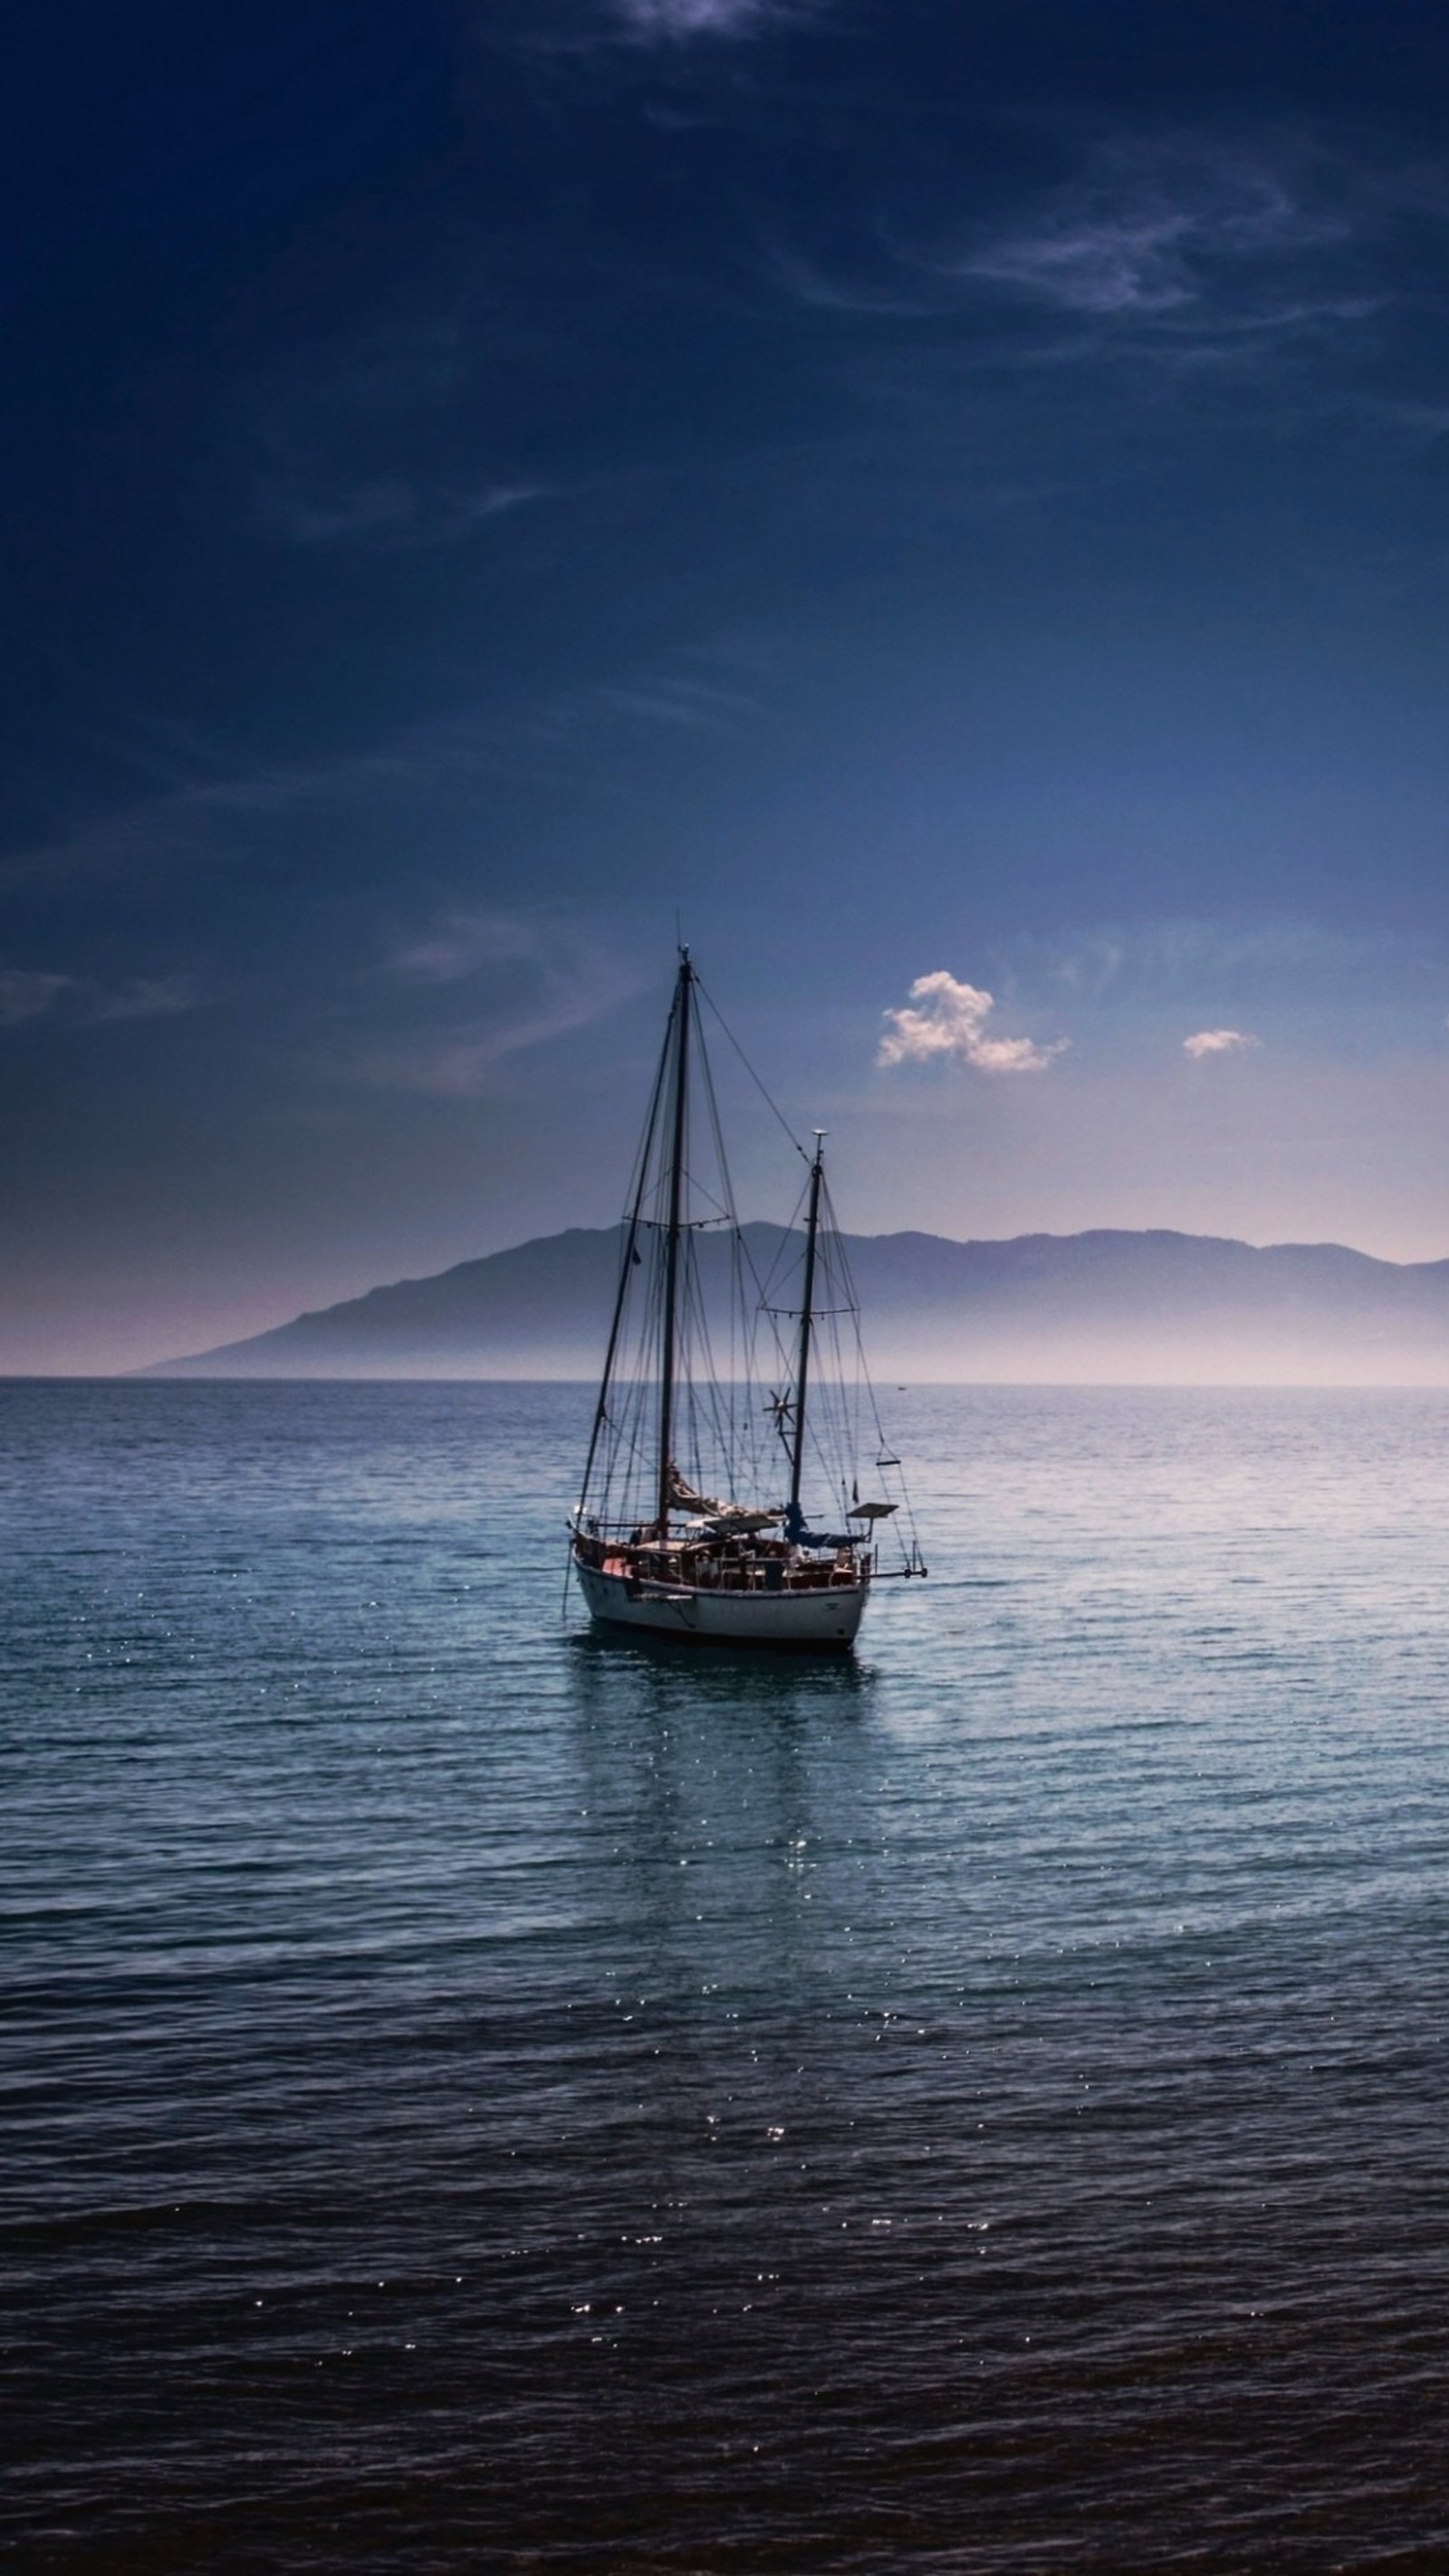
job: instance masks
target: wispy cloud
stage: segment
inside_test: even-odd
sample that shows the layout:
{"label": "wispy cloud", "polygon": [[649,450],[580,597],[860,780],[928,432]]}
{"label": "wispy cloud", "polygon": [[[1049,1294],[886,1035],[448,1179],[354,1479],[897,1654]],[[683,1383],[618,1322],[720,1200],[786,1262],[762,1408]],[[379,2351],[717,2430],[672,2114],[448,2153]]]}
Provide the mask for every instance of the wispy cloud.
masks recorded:
{"label": "wispy cloud", "polygon": [[700,35],[737,36],[756,30],[765,20],[784,14],[769,0],[616,0],[617,15],[631,31],[651,40],[680,40]]}
{"label": "wispy cloud", "polygon": [[524,459],[496,419],[488,391],[529,346],[528,293],[540,290],[525,244],[487,271],[475,252],[460,247],[451,277],[439,282],[421,310],[394,310],[374,317],[367,327],[308,348],[256,388],[238,429],[253,482],[252,519],[262,533],[290,544],[390,552],[436,548],[466,542],[528,507],[558,496],[558,484]]}
{"label": "wispy cloud", "polygon": [[411,991],[468,987],[465,1010],[454,1009],[442,1025],[414,1028],[361,1050],[344,1068],[351,1078],[374,1087],[465,1098],[482,1092],[500,1062],[585,1026],[640,989],[642,977],[570,925],[496,911],[452,911],[390,949],[384,971]]}
{"label": "wispy cloud", "polygon": [[0,970],[0,1027],[14,1027],[47,1016],[63,1017],[69,1022],[87,1025],[170,1016],[198,1007],[198,996],[190,979],[182,976],[141,977],[108,988],[91,977],[62,972],[13,969]]}
{"label": "wispy cloud", "polygon": [[491,483],[471,492],[454,487],[431,490],[414,481],[388,479],[351,486],[272,484],[264,491],[260,512],[267,530],[302,545],[353,543],[378,547],[424,549],[457,543],[477,534],[489,522],[550,496],[550,487],[540,482]]}
{"label": "wispy cloud", "polygon": [[9,968],[0,971],[0,1026],[14,1027],[44,1016],[73,986],[74,980],[69,974]]}
{"label": "wispy cloud", "polygon": [[1182,1041],[1183,1052],[1195,1060],[1254,1050],[1260,1047],[1262,1042],[1257,1036],[1231,1028],[1212,1028],[1191,1034]]}
{"label": "wispy cloud", "polygon": [[940,970],[919,977],[911,984],[909,1005],[885,1012],[888,1029],[879,1046],[876,1062],[885,1067],[945,1058],[992,1074],[1042,1071],[1065,1049],[1065,1040],[1045,1045],[1026,1037],[1003,1037],[991,1034],[988,1026],[996,1007],[993,995]]}
{"label": "wispy cloud", "polygon": [[997,315],[980,357],[993,370],[1114,355],[1181,369],[1262,367],[1275,352],[1363,348],[1366,328],[1410,289],[1403,262],[1386,263],[1385,249],[1402,219],[1439,224],[1443,212],[1423,173],[1395,180],[1365,143],[1355,152],[1340,138],[1303,128],[1225,131],[1203,125],[1083,136],[1066,128],[1052,138],[1073,169],[1053,186],[1011,198],[932,239],[893,220],[885,207],[853,273],[778,245],[771,254],[781,284],[811,306],[855,314],[958,313],[965,323]]}
{"label": "wispy cloud", "polygon": [[424,933],[395,947],[388,960],[389,969],[403,978],[424,983],[455,983],[494,966],[537,960],[541,949],[538,926],[501,912],[456,912],[445,914]]}
{"label": "wispy cloud", "polygon": [[1166,916],[1156,920],[1106,924],[1091,932],[1074,934],[1068,946],[1034,935],[1013,941],[1010,954],[1017,969],[1032,985],[1049,978],[1083,1000],[1117,999],[1160,1004],[1189,1017],[1226,984],[1236,991],[1280,995],[1287,985],[1347,995],[1362,989],[1366,965],[1377,978],[1400,983],[1411,958],[1403,940],[1385,931],[1348,933],[1326,922],[1290,917],[1261,920]]}
{"label": "wispy cloud", "polygon": [[[965,250],[957,273],[1004,287],[1073,314],[1171,323],[1191,314],[1236,326],[1300,320],[1317,305],[1343,310],[1342,280],[1326,296],[1321,276],[1314,290],[1305,285],[1305,266],[1317,255],[1344,250],[1357,229],[1342,205],[1325,202],[1321,178],[1302,153],[1185,132],[1164,138],[1119,138],[1097,150],[1084,173]],[[1284,271],[1296,281],[1285,296]]]}
{"label": "wispy cloud", "polygon": [[259,835],[285,833],[305,817],[350,813],[373,820],[385,807],[402,806],[415,818],[429,803],[454,804],[485,780],[535,775],[556,781],[563,763],[588,771],[595,792],[610,770],[628,764],[631,782],[645,737],[686,730],[727,733],[755,723],[768,711],[768,695],[744,653],[703,648],[613,678],[495,701],[484,709],[441,714],[394,730],[369,749],[315,761],[265,762],[219,775],[212,755],[205,772],[161,795],[142,797],[0,858],[0,889],[93,876],[117,876],[158,886],[175,867],[225,864],[248,852]]}
{"label": "wispy cloud", "polygon": [[99,1023],[170,1017],[199,1008],[199,996],[191,978],[180,975],[137,978],[109,991],[98,992],[82,1014],[88,1022]]}

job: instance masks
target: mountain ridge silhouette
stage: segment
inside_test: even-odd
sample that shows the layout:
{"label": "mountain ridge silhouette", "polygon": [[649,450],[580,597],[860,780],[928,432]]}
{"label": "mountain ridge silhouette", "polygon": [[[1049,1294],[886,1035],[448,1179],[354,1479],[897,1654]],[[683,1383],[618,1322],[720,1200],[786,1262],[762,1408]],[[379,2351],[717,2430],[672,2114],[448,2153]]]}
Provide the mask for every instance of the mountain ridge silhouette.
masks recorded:
{"label": "mountain ridge silhouette", "polygon": [[[1267,1245],[1163,1229],[1090,1231],[962,1241],[917,1230],[841,1238],[861,1300],[867,1348],[878,1373],[988,1380],[1006,1376],[1229,1381],[1235,1359],[1250,1380],[1449,1383],[1449,1261],[1398,1264],[1333,1243]],[[565,1229],[422,1277],[396,1280],[238,1341],[156,1363],[134,1374],[147,1377],[592,1376],[600,1365],[622,1249],[623,1227]],[[787,1228],[756,1222],[742,1230],[762,1277],[790,1239]],[[704,1270],[724,1264],[721,1236],[701,1242]]]}

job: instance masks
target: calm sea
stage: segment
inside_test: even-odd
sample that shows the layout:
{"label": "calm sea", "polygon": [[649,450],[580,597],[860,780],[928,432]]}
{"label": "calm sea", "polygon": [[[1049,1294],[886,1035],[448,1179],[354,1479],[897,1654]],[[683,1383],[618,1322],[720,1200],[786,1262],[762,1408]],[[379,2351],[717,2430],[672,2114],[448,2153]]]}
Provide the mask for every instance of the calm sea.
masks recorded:
{"label": "calm sea", "polygon": [[13,1384],[3,1387],[5,2428],[14,2559],[34,2570],[890,2571],[1449,2569],[1449,1397],[919,1389],[891,1399],[891,1427],[911,1461],[933,1580],[881,1590],[852,1666],[723,1663],[591,1639],[562,1593],[563,1535],[589,1404],[574,1387]]}

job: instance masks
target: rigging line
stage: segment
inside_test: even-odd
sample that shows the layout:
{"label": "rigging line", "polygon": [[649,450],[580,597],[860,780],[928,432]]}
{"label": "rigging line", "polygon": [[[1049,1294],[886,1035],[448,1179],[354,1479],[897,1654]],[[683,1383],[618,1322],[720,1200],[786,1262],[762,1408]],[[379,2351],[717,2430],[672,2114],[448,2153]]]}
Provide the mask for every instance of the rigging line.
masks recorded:
{"label": "rigging line", "polygon": [[723,1195],[716,1203],[727,1210],[732,1220],[738,1223],[732,1183],[713,1074],[704,1040],[702,1017],[696,999],[695,1018],[697,1041],[697,1062],[701,1078],[718,1173]]}
{"label": "rigging line", "polygon": [[669,1053],[669,1030],[660,1054],[643,1135],[631,1179],[632,1201],[626,1227],[617,1290],[596,1411],[581,1488],[580,1509],[587,1494],[604,1422],[637,1243],[650,1158],[663,1092]]}
{"label": "rigging line", "polygon": [[733,1489],[739,1466],[735,1436],[735,1358],[745,1357],[748,1377],[748,1354],[737,1350],[737,1338],[742,1344],[745,1306],[741,1260],[755,1273],[741,1228],[714,1076],[706,1045],[702,1017],[696,1002],[697,1058],[721,1194],[714,1202],[723,1209],[730,1231],[729,1299],[730,1389],[727,1405],[727,1430],[720,1424],[718,1386],[715,1381],[714,1405],[717,1435],[724,1438]]}
{"label": "rigging line", "polygon": [[692,1423],[705,1422],[713,1436],[716,1452],[723,1452],[733,1468],[732,1449],[721,1408],[719,1375],[714,1355],[708,1300],[696,1261],[691,1263],[687,1272],[683,1296],[684,1311],[690,1327],[690,1341],[697,1352],[704,1383],[702,1391],[697,1378],[689,1379],[689,1395]]}
{"label": "rigging line", "polygon": [[622,1488],[621,1499],[630,1504],[630,1516],[641,1518],[633,1488],[643,1469],[642,1451],[646,1394],[641,1379],[644,1354],[656,1336],[660,1285],[661,1259],[658,1235],[651,1233],[644,1236],[649,1256],[640,1273],[641,1300],[632,1300],[631,1328],[616,1357],[615,1378],[617,1417],[611,1417],[611,1437],[606,1446],[603,1468],[603,1488],[606,1498],[612,1497],[618,1483]]}
{"label": "rigging line", "polygon": [[[920,1557],[919,1534],[910,1493],[900,1461],[897,1457],[892,1464],[901,1499],[901,1517],[895,1528],[894,1537],[904,1562],[918,1565]],[[855,1320],[855,1343],[857,1382],[863,1393],[877,1437],[878,1450],[884,1450],[886,1442],[874,1385],[864,1351],[858,1311]]]}
{"label": "rigging line", "polygon": [[803,1241],[804,1221],[812,1182],[807,1174],[785,1226],[779,1232],[779,1238],[767,1267],[761,1293],[763,1302],[775,1288],[777,1281],[783,1283],[791,1271],[803,1263],[804,1253]]}
{"label": "rigging line", "polygon": [[775,1259],[770,1265],[766,1280],[762,1280],[760,1273],[742,1227],[736,1231],[736,1244],[755,1291],[755,1318],[769,1317],[771,1321],[771,1334],[776,1347],[776,1359],[783,1365],[785,1359],[784,1346],[774,1319],[776,1310],[769,1305],[767,1295],[767,1281],[772,1278],[781,1247],[777,1245]]}
{"label": "rigging line", "polygon": [[[755,1302],[747,1336],[746,1363],[752,1377],[757,1364],[758,1348],[758,1328],[762,1318],[768,1321],[774,1356],[771,1362],[772,1372],[782,1369],[788,1373],[790,1362],[774,1311],[767,1302],[767,1288],[774,1275],[789,1235],[787,1228],[776,1247],[763,1278],[743,1228],[737,1224],[734,1231],[734,1243],[754,1290]],[[797,1216],[804,1199],[803,1190],[796,1209]]]}
{"label": "rigging line", "polygon": [[810,1159],[809,1152],[796,1136],[724,1018],[708,989],[696,974],[696,987],[708,1003],[717,1023],[770,1110],[796,1150],[808,1166]]}

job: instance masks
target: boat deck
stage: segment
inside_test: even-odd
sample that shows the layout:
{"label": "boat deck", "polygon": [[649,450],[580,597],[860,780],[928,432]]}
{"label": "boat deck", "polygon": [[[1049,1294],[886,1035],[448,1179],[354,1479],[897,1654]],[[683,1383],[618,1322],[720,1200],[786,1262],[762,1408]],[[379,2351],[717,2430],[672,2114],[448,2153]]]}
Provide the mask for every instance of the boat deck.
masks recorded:
{"label": "boat deck", "polygon": [[722,1592],[746,1595],[858,1589],[870,1579],[871,1557],[867,1550],[837,1549],[832,1556],[806,1555],[783,1542],[743,1544],[729,1541],[666,1545],[656,1541],[633,1544],[593,1538],[581,1532],[574,1537],[578,1564],[625,1583],[657,1589]]}

